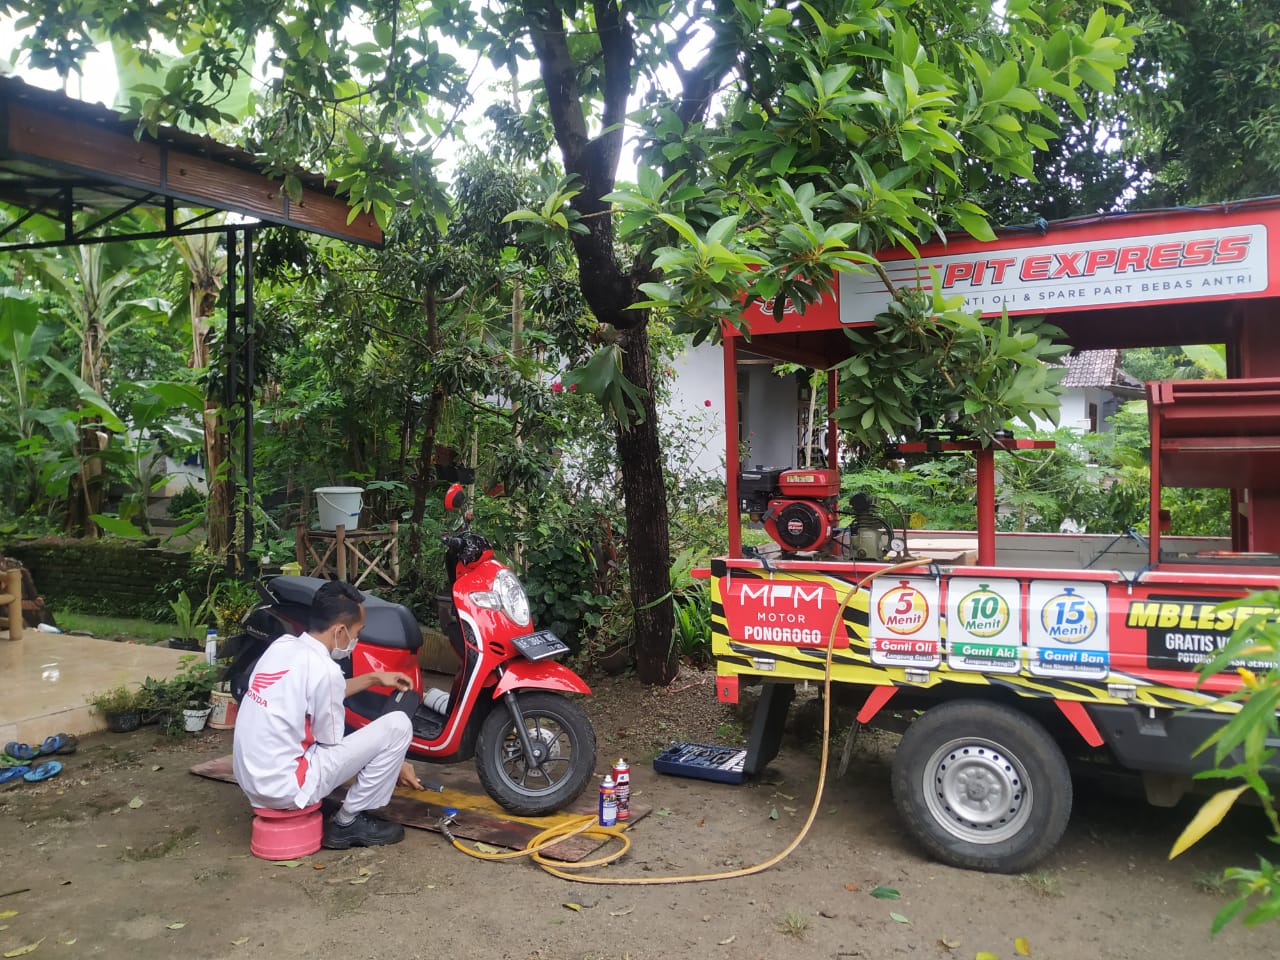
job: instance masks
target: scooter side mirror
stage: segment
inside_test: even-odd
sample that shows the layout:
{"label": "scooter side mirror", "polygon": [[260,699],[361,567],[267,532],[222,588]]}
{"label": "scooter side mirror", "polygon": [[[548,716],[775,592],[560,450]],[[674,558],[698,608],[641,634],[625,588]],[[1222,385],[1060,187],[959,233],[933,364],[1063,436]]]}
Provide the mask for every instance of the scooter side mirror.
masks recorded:
{"label": "scooter side mirror", "polygon": [[458,483],[454,483],[447,490],[444,497],[444,506],[447,511],[451,512],[463,509],[466,503],[466,496],[464,487]]}

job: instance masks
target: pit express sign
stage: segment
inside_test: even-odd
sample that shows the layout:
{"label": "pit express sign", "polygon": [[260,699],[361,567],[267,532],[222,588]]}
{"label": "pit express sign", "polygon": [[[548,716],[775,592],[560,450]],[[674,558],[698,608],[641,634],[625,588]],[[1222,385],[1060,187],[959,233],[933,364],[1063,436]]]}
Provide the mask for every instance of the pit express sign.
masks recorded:
{"label": "pit express sign", "polygon": [[[1010,313],[1226,298],[1268,290],[1267,226],[1256,223],[1229,227],[1149,234],[1126,238],[983,249],[980,245],[967,253],[884,262],[894,285],[931,289],[936,275],[944,295],[963,295],[966,308],[996,314],[1006,308]],[[840,321],[847,324],[868,322],[887,305],[887,295],[878,277],[847,274],[840,283]]]}

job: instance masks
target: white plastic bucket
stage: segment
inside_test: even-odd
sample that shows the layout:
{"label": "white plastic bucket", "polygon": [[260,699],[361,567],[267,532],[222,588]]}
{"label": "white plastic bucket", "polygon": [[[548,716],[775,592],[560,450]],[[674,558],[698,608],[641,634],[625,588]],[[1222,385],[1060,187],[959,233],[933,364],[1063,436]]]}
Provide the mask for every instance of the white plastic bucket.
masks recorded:
{"label": "white plastic bucket", "polygon": [[341,524],[348,531],[358,530],[362,501],[363,488],[342,486],[315,488],[319,525],[320,530],[333,531]]}

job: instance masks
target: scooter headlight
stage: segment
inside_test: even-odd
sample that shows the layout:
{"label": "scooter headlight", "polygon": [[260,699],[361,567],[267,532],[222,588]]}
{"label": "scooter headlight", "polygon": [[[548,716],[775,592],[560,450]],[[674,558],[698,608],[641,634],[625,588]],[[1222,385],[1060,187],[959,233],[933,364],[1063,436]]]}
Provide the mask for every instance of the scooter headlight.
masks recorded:
{"label": "scooter headlight", "polygon": [[531,623],[530,607],[526,593],[518,578],[510,570],[503,569],[496,574],[492,590],[471,593],[471,598],[476,605],[488,609],[499,609],[518,626],[525,627]]}

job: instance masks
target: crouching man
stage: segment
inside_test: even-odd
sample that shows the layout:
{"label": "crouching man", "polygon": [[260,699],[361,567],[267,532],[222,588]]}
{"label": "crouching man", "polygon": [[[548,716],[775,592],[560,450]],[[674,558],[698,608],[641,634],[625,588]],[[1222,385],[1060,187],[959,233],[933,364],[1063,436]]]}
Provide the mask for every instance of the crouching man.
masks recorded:
{"label": "crouching man", "polygon": [[331,849],[398,843],[404,836],[404,826],[369,815],[368,811],[387,805],[397,784],[423,788],[405,756],[413,732],[408,716],[392,711],[344,737],[344,698],[377,685],[410,690],[411,679],[399,672],[374,672],[346,680],[336,661],[351,654],[365,619],[362,594],[348,583],[332,580],[319,588],[312,603],[308,630],[299,637],[284,635],[271,644],[256,665],[238,712],[234,733],[233,760],[236,779],[254,807],[300,810],[319,801],[354,776],[355,780],[338,811],[325,823],[322,844]]}

